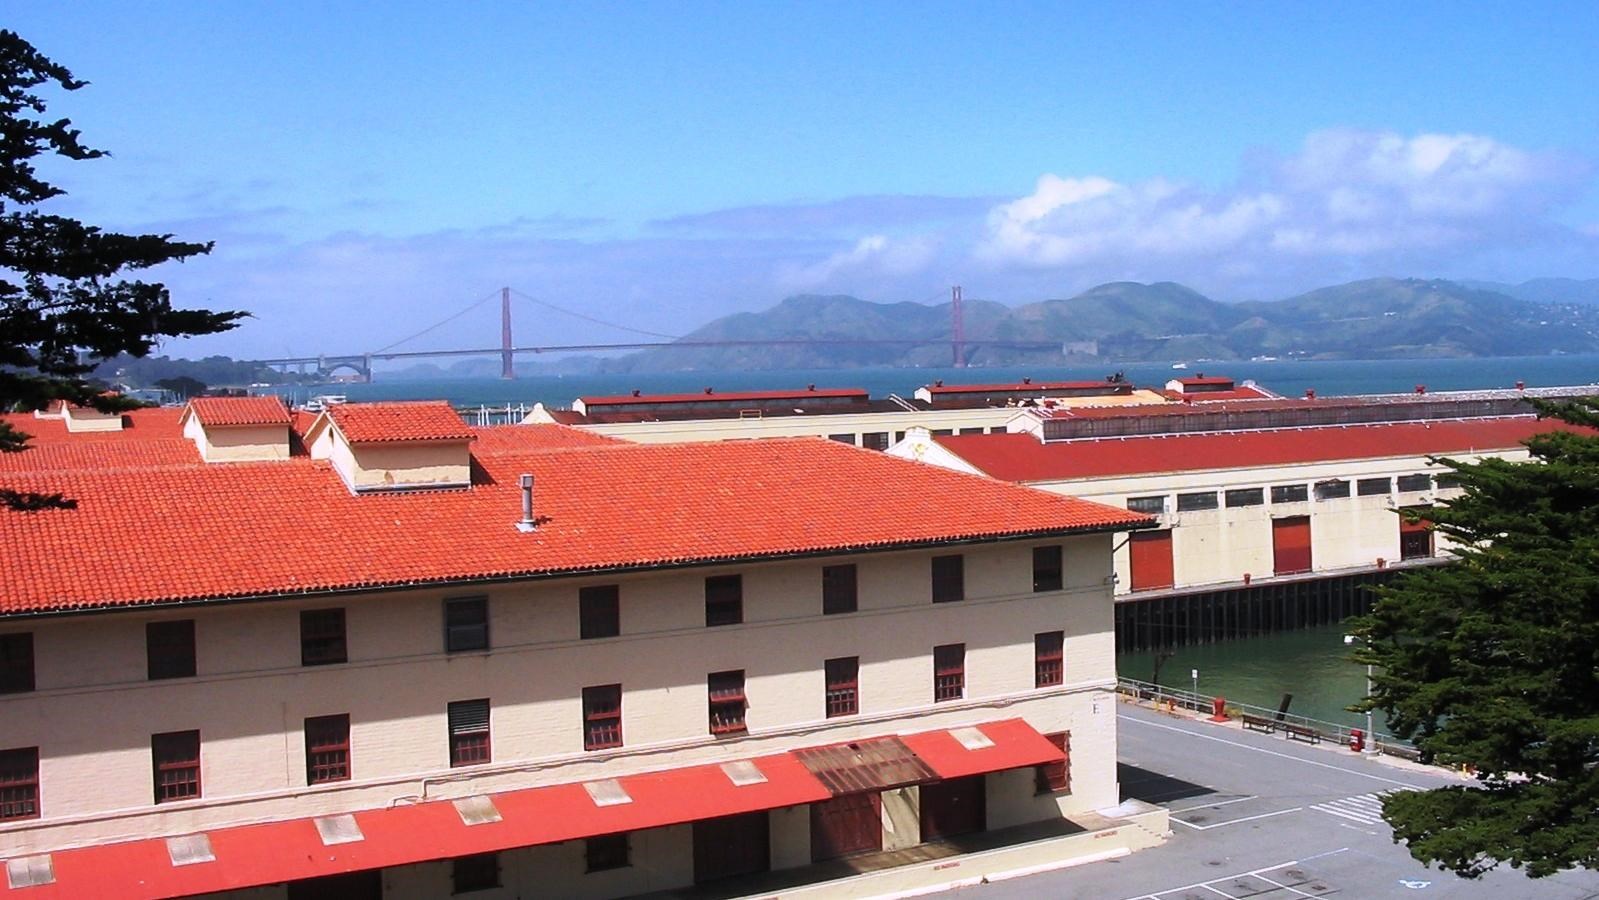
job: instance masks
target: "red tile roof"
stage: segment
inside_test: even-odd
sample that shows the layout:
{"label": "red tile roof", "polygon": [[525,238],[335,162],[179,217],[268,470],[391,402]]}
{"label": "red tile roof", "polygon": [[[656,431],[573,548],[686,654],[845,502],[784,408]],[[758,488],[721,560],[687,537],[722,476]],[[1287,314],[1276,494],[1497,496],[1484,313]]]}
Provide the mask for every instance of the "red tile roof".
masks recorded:
{"label": "red tile roof", "polygon": [[613,445],[625,443],[620,439],[562,425],[550,424],[525,425],[514,424],[475,429],[476,439],[471,450],[474,456],[481,456],[541,450]]}
{"label": "red tile roof", "polygon": [[0,472],[40,472],[131,469],[201,463],[198,449],[192,441],[180,437],[120,442],[101,441],[87,442],[39,442],[18,453],[0,453]]}
{"label": "red tile roof", "polygon": [[646,394],[579,398],[586,407],[614,405],[655,404],[684,404],[745,401],[749,402],[790,400],[797,401],[821,398],[849,398],[864,401],[870,396],[864,388],[810,388],[795,390],[716,392],[709,389],[699,393],[665,394]]}
{"label": "red tile roof", "polygon": [[1138,474],[1287,465],[1345,460],[1455,454],[1477,451],[1514,449],[1534,434],[1558,430],[1578,430],[1559,422],[1526,416],[1475,420],[1445,420],[1428,422],[1076,440],[1044,443],[1028,433],[938,437],[938,443],[985,473],[1006,481],[1027,482],[1098,478]]}
{"label": "red tile roof", "polygon": [[1278,395],[1254,385],[1242,385],[1224,390],[1208,390],[1189,392],[1170,390],[1161,391],[1162,395],[1172,400],[1187,401],[1194,403],[1203,403],[1234,400],[1256,400],[1279,399]]}
{"label": "red tile roof", "polygon": [[[617,444],[557,450],[493,452],[477,456],[476,484],[468,490],[353,496],[326,462],[300,458],[274,462],[163,466],[137,470],[28,472],[5,477],[7,488],[66,493],[79,501],[76,509],[0,516],[0,614],[126,606],[171,601],[364,589],[696,564],[1112,529],[1150,521],[1147,516],[913,463],[815,438],[672,445]],[[536,475],[537,531],[519,532],[521,472]]]}
{"label": "red tile roof", "polygon": [[205,397],[190,399],[187,408],[204,425],[210,427],[288,425],[291,421],[289,411],[280,398],[273,396],[256,396],[252,397]]}
{"label": "red tile roof", "polygon": [[348,403],[330,406],[324,415],[329,416],[350,443],[367,443],[413,441],[470,441],[474,434],[450,405],[442,401],[413,402]]}
{"label": "red tile roof", "polygon": [[134,409],[123,413],[123,429],[115,431],[69,433],[65,422],[59,419],[38,419],[30,413],[0,414],[0,420],[8,423],[18,430],[31,436],[30,444],[34,446],[65,442],[80,444],[101,442],[116,443],[183,438],[180,420],[182,408],[151,408]]}
{"label": "red tile roof", "polygon": [[1007,384],[975,384],[953,385],[935,384],[924,387],[933,395],[975,393],[993,393],[1058,390],[1088,390],[1103,389],[1105,393],[1128,390],[1130,386],[1123,383],[1116,383],[1099,380],[1092,381],[1034,382],[1030,381]]}

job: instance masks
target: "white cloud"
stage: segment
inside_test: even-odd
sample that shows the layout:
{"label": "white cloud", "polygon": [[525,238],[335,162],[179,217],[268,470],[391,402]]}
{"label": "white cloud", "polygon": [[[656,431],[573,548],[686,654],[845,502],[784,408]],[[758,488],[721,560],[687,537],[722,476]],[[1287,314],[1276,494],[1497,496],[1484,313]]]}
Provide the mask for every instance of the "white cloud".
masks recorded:
{"label": "white cloud", "polygon": [[935,258],[939,242],[929,237],[891,238],[880,233],[858,239],[852,247],[832,254],[818,262],[802,265],[789,264],[781,267],[777,275],[777,282],[787,290],[814,290],[844,281],[874,276],[902,277],[911,275],[924,269]]}

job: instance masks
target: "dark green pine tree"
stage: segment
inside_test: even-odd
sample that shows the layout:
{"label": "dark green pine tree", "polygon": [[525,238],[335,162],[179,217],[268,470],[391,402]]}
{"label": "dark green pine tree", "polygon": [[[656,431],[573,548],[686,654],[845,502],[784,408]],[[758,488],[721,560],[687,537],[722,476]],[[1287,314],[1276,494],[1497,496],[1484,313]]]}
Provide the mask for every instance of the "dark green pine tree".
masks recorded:
{"label": "dark green pine tree", "polygon": [[[209,252],[211,244],[174,242],[171,235],[123,235],[40,210],[40,206],[65,191],[39,178],[32,161],[48,153],[71,160],[91,160],[107,154],[84,145],[68,119],[45,120],[46,101],[34,90],[42,85],[72,92],[86,85],[14,32],[0,29],[0,410],[36,410],[57,399],[114,413],[139,404],[106,395],[88,377],[97,363],[123,353],[142,358],[161,338],[215,333],[234,327],[244,312],[173,309],[167,289],[160,283],[120,279],[118,275]],[[0,512],[71,505],[65,497],[11,490],[0,484]],[[0,453],[23,450],[28,436],[0,422]]]}
{"label": "dark green pine tree", "polygon": [[[1527,441],[1534,460],[1521,464],[1493,458],[1473,465],[1444,461],[1458,473],[1465,495],[1429,513],[1438,531],[1459,543],[1458,562],[1410,573],[1382,591],[1370,615],[1354,620],[1354,630],[1368,640],[1355,659],[1380,666],[1372,704],[1386,712],[1393,730],[1441,763],[1475,768],[1478,784],[1388,796],[1383,814],[1415,858],[1473,878],[1505,862],[1536,878],[1577,866],[1599,867],[1599,488],[1599,436],[1587,431],[1559,431]],[[1599,429],[1599,399],[1540,405],[1540,414]]]}

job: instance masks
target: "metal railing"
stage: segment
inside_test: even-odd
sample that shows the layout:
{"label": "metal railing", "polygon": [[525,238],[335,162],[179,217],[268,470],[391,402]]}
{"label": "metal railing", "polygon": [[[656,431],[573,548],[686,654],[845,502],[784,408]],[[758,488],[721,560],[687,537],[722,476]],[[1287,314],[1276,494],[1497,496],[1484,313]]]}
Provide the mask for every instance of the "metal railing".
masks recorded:
{"label": "metal railing", "polygon": [[[1276,709],[1223,699],[1225,714],[1230,718],[1239,718],[1245,715],[1271,721],[1279,727],[1290,726],[1315,732],[1321,740],[1348,746],[1352,731],[1364,729],[1357,726],[1322,720],[1293,713],[1279,713]],[[1165,707],[1209,714],[1214,710],[1215,697],[1183,689],[1123,677],[1118,679],[1118,693],[1135,700],[1152,702],[1157,708]],[[1382,753],[1414,759],[1417,753],[1410,744],[1391,735],[1378,732],[1366,737],[1366,744]]]}

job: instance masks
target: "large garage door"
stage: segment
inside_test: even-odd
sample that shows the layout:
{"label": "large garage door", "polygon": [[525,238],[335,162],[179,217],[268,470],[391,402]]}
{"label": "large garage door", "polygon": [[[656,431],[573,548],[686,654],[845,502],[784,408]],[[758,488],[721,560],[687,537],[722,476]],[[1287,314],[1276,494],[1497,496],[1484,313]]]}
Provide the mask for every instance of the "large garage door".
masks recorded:
{"label": "large garage door", "polygon": [[985,776],[978,775],[923,785],[920,789],[921,819],[921,832],[923,841],[932,841],[985,830],[986,824]]}
{"label": "large garage door", "polygon": [[1276,575],[1296,574],[1310,571],[1312,567],[1310,520],[1308,516],[1297,516],[1272,519],[1274,559],[1274,571]]}
{"label": "large garage door", "polygon": [[751,813],[694,822],[693,828],[694,878],[697,884],[724,878],[768,871],[770,867],[769,844],[769,816],[765,810]]}
{"label": "large garage door", "polygon": [[1174,582],[1172,537],[1170,529],[1131,533],[1129,546],[1131,565],[1131,590],[1136,591],[1172,588]]}
{"label": "large garage door", "polygon": [[861,852],[881,850],[883,834],[880,792],[868,792],[845,795],[810,805],[812,860],[817,862]]}

